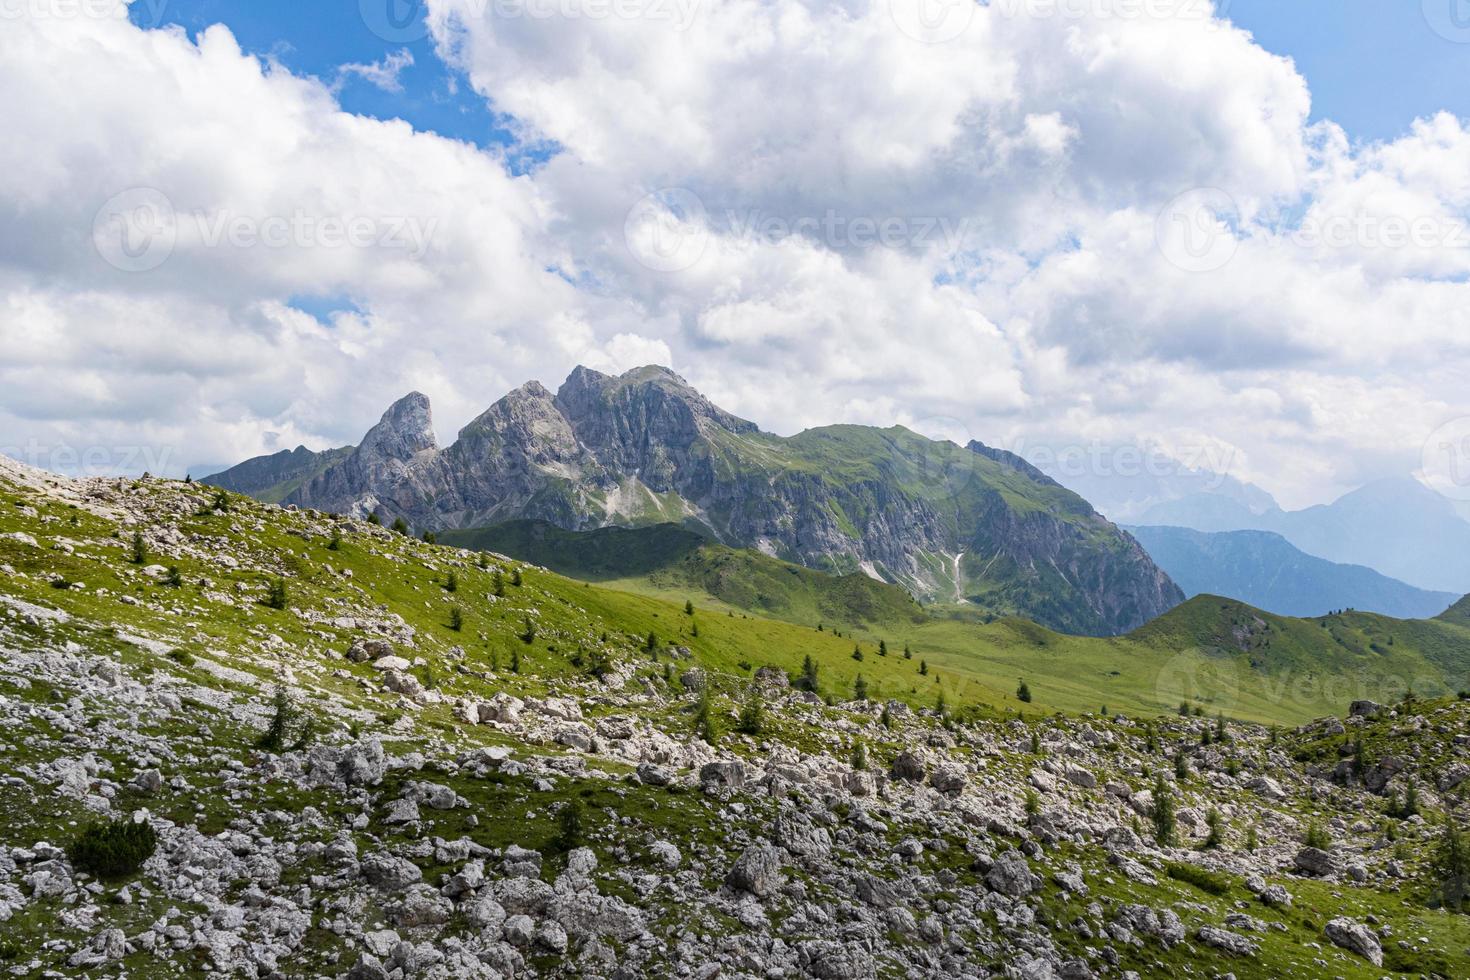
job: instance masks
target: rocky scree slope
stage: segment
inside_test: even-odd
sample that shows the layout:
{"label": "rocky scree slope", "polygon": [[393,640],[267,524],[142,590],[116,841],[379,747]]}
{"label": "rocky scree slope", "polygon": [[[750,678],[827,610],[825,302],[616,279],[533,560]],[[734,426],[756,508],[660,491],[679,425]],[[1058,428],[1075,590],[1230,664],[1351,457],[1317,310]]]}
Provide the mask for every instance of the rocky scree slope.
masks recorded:
{"label": "rocky scree slope", "polygon": [[[163,481],[64,481],[0,463],[0,967],[13,975],[464,977],[1034,977],[1467,975],[1470,918],[1427,907],[1438,823],[1464,816],[1466,702],[1354,705],[1354,715],[1286,733],[1198,718],[952,716],[899,701],[826,703],[768,667],[749,686],[673,647],[655,657],[604,631],[597,606],[529,569],[423,544],[363,523],[276,509]],[[522,582],[474,599],[543,627],[518,664],[496,659],[489,617],[449,632],[420,610],[441,601],[453,570],[460,601],[498,572]],[[138,870],[103,880],[76,866],[66,847],[83,824],[110,819],[148,823],[159,844]],[[1406,760],[1370,780],[1340,775],[1343,748]],[[264,747],[277,704],[295,705],[286,741]],[[1159,841],[1151,828],[1164,798],[1174,805],[1176,839]],[[608,654],[569,673],[550,645]],[[1386,801],[1414,786],[1419,813],[1388,816]],[[290,583],[284,609],[265,604],[275,575]],[[743,734],[736,714],[757,702],[765,717]]]}
{"label": "rocky scree slope", "polygon": [[1111,636],[1137,627],[1180,601],[1184,596],[1132,538],[1097,514],[1091,506],[1013,455],[983,446],[932,441],[902,428],[825,427],[782,439],[720,409],[667,369],[646,366],[615,378],[578,367],[555,394],[534,381],[516,389],[464,428],[450,447],[437,446],[428,400],[415,392],[393,405],[350,454],[334,459],[291,460],[292,474],[319,467],[320,472],[292,488],[260,485],[258,475],[271,467],[255,459],[208,480],[261,497],[358,517],[376,513],[387,523],[401,518],[417,530],[464,529],[521,519],[543,520],[570,530],[665,522],[699,524],[730,546],[754,548],[788,561],[841,573],[866,571],[931,600],[975,603],[1001,614],[1019,614],[1066,632]]}

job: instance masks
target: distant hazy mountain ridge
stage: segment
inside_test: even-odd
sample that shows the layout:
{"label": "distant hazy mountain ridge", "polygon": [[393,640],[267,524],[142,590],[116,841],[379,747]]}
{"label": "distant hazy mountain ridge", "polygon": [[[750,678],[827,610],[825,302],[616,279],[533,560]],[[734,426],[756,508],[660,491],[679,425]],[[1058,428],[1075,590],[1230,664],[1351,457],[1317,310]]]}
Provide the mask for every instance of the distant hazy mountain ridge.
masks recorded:
{"label": "distant hazy mountain ridge", "polygon": [[1276,533],[1260,531],[1203,532],[1185,528],[1144,526],[1128,528],[1154,559],[1189,596],[1207,594],[1231,597],[1278,615],[1305,617],[1322,615],[1338,609],[1357,609],[1402,618],[1430,618],[1440,614],[1459,598],[1459,594],[1421,590],[1359,565],[1338,564],[1305,554]]}
{"label": "distant hazy mountain ridge", "polygon": [[975,602],[998,612],[1023,614],[1060,630],[1104,634],[1127,632],[1178,603],[1184,596],[1132,538],[1096,513],[1090,505],[1017,457],[974,443],[967,447],[929,440],[905,429],[834,425],[780,438],[724,411],[665,368],[645,367],[615,378],[578,367],[555,394],[534,381],[514,390],[461,430],[452,446],[438,447],[427,398],[415,392],[395,403],[351,453],[332,459],[291,458],[291,473],[315,472],[284,494],[279,486],[260,486],[261,460],[252,460],[208,480],[325,511],[403,519],[417,529],[471,528],[524,519],[542,520],[570,530],[670,522],[700,525],[725,544],[756,549],[784,560],[840,573],[862,571],[903,585],[925,600]]}
{"label": "distant hazy mountain ridge", "polygon": [[1305,553],[1335,562],[1365,566],[1418,588],[1462,594],[1470,590],[1470,523],[1463,519],[1453,503],[1410,477],[1374,481],[1330,503],[1290,512],[1274,508],[1258,513],[1222,495],[1199,494],[1152,507],[1133,524],[1189,527],[1201,531],[1262,530],[1275,532]]}

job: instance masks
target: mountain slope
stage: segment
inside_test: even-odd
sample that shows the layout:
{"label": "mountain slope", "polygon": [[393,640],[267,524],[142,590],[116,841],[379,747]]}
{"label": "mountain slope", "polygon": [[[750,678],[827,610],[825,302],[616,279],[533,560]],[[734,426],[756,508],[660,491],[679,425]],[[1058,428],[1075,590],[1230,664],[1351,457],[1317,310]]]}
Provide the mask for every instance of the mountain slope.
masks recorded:
{"label": "mountain slope", "polygon": [[1470,590],[1470,524],[1459,513],[1453,503],[1411,478],[1377,480],[1330,503],[1295,511],[1268,510],[1258,513],[1227,497],[1200,495],[1151,507],[1136,523],[1188,527],[1202,531],[1261,530],[1276,532],[1304,553],[1335,562],[1365,566],[1418,588],[1462,594]]}
{"label": "mountain slope", "polygon": [[253,496],[266,502],[278,503],[302,484],[350,457],[354,447],[344,447],[317,453],[299,445],[295,450],[284,450],[271,456],[259,457],[200,481],[229,490]]}
{"label": "mountain slope", "polygon": [[726,547],[699,533],[668,524],[634,528],[612,527],[573,533],[544,522],[518,521],[487,528],[444,532],[439,538],[445,544],[502,554],[582,580],[615,583],[635,578],[668,595],[710,596],[733,607],[792,622],[862,628],[901,624],[921,620],[924,611],[907,592],[858,572],[840,577],[788,563],[753,551]]}
{"label": "mountain slope", "polygon": [[1287,616],[1316,616],[1337,609],[1355,608],[1401,618],[1424,618],[1438,615],[1459,598],[1459,594],[1423,591],[1362,566],[1337,564],[1305,554],[1277,534],[1262,531],[1200,532],[1191,529],[1159,526],[1128,528],[1154,559],[1188,595],[1211,594],[1232,597],[1268,611]]}
{"label": "mountain slope", "polygon": [[[1025,615],[1056,628],[1083,634],[1115,634],[1138,626],[1181,600],[1182,594],[1130,536],[1102,518],[1083,500],[1009,453],[929,440],[907,430],[835,425],[781,438],[720,410],[668,369],[648,366],[615,378],[578,367],[555,395],[535,381],[513,391],[460,431],[454,444],[441,449],[435,441],[428,401],[416,392],[394,404],[354,451],[282,497],[286,502],[331,512],[405,520],[418,530],[481,527],[518,519],[543,520],[570,530],[670,522],[702,525],[726,545],[756,549],[783,560],[844,574],[862,570],[930,599],[976,603],[996,613]],[[236,479],[234,469],[214,479]]]}
{"label": "mountain slope", "polygon": [[[729,974],[734,951],[764,976],[1335,976],[1470,975],[1470,919],[1433,907],[1438,822],[1464,822],[1461,794],[1436,790],[1461,767],[1470,702],[1403,700],[1374,720],[1331,718],[1287,732],[1230,720],[1304,721],[1340,695],[1299,681],[1344,656],[1402,671],[1433,668],[1416,643],[1431,635],[1464,648],[1470,632],[1448,623],[1408,624],[1367,616],[1285,621],[1224,600],[1195,599],[1129,639],[1067,638],[1022,621],[918,623],[920,657],[852,655],[854,638],[610,590],[528,567],[495,596],[494,577],[514,563],[410,538],[360,521],[282,508],[165,479],[70,481],[0,462],[0,770],[0,880],[7,973],[54,976],[657,977]],[[1311,646],[1324,656],[1277,667],[1241,665],[1245,650],[1175,646],[1238,639],[1243,625],[1260,661]],[[1385,801],[1412,785],[1431,820],[1384,818]],[[1388,624],[1398,633],[1386,653],[1352,651],[1352,641]],[[1178,685],[1156,679],[1188,673],[1187,697],[1219,719],[1176,714]],[[1158,831],[1148,816],[1166,792],[1178,817]],[[807,657],[816,669],[812,692],[789,685]],[[1035,702],[1009,700],[1022,662]],[[965,641],[960,654],[938,650],[942,629]]]}

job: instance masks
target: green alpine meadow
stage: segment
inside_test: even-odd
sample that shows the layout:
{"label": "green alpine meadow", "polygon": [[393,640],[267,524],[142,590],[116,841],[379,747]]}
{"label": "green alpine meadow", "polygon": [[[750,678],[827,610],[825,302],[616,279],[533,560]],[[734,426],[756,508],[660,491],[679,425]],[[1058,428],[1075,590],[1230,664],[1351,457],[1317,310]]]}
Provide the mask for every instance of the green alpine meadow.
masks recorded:
{"label": "green alpine meadow", "polygon": [[1469,707],[1455,688],[1470,659],[1470,627],[1458,610],[1421,622],[1354,613],[1297,621],[1204,595],[1119,638],[1070,636],[1015,618],[920,602],[863,574],[836,578],[669,525],[570,532],[530,522],[427,541],[372,521],[268,503],[197,483],[154,478],[74,480],[0,463],[0,708],[4,715],[5,969],[19,973],[165,975],[180,971],[372,976],[397,970],[449,975],[667,974],[783,960],[807,976],[983,975],[1029,961],[1100,974],[1188,969],[1244,976],[1458,974],[1470,967],[1470,920],[1457,912],[1465,858],[1452,816],[1466,780]]}

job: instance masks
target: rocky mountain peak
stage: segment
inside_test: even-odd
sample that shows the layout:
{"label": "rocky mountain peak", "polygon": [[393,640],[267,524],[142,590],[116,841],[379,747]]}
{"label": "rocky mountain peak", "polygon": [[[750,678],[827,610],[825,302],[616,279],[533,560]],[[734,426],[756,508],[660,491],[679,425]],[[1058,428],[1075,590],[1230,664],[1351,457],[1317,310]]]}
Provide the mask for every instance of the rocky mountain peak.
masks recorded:
{"label": "rocky mountain peak", "polygon": [[386,411],[377,425],[366,434],[360,449],[387,458],[406,460],[420,453],[437,449],[437,442],[433,429],[432,413],[429,399],[421,393],[415,391],[399,399]]}
{"label": "rocky mountain peak", "polygon": [[753,423],[735,416],[714,405],[684,379],[667,367],[648,364],[615,377],[581,366],[572,372],[557,393],[556,405],[580,431],[581,423],[592,421],[594,430],[602,428],[609,413],[616,414],[625,430],[660,429],[669,437],[692,439],[702,434],[699,430],[708,424],[734,432],[753,432],[758,430]]}

